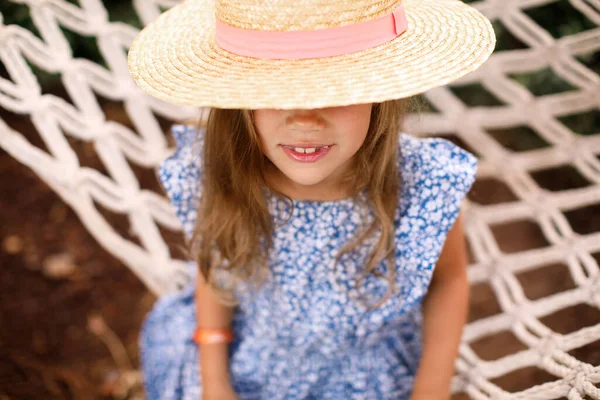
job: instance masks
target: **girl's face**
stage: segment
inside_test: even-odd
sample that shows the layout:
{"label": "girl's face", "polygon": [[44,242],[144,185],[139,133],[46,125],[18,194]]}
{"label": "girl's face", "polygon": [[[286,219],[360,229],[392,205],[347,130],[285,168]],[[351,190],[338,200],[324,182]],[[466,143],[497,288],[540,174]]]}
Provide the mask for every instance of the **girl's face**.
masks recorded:
{"label": "girl's face", "polygon": [[355,105],[306,110],[288,110],[260,109],[253,112],[262,151],[277,168],[277,171],[267,171],[267,178],[279,190],[292,198],[312,200],[333,200],[344,196],[347,189],[340,186],[340,178],[351,164],[352,158],[364,141],[369,127],[372,104]]}

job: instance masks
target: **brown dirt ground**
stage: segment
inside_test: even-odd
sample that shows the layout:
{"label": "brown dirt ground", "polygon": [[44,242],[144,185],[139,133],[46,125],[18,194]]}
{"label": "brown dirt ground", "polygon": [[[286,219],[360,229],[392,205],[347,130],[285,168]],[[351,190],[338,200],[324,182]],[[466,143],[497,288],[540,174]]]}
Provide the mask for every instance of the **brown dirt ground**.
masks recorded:
{"label": "brown dirt ground", "polygon": [[[101,338],[88,329],[88,318],[100,318],[117,336],[134,366],[138,363],[137,337],[139,325],[154,299],[138,279],[120,262],[101,248],[80,222],[76,215],[56,194],[31,172],[5,153],[0,151],[0,190],[2,198],[0,235],[3,245],[0,258],[0,380],[0,399],[77,399],[112,398],[110,383],[119,378],[119,367]],[[63,273],[44,266],[56,255],[66,256]]]}
{"label": "brown dirt ground", "polygon": [[[0,399],[142,399],[139,370],[138,332],[144,317],[156,299],[132,272],[97,243],[70,207],[30,170],[4,152],[0,152],[0,277]],[[37,147],[48,150],[28,119],[0,109],[0,117]],[[69,140],[82,164],[107,173],[90,144]],[[101,210],[109,223],[121,234],[135,241],[129,230],[125,217],[106,210]],[[109,119],[131,125],[120,104],[102,101],[102,105]],[[143,188],[160,191],[154,172],[133,167]],[[175,248],[181,243],[181,234],[163,231],[166,241]],[[59,88],[53,92],[68,100],[67,95]],[[170,122],[161,120],[161,124],[166,128]]]}
{"label": "brown dirt ground", "polygon": [[[0,150],[0,244],[0,368],[0,400],[43,399],[141,399],[140,375],[135,369],[140,365],[137,343],[139,327],[155,298],[127,268],[99,245],[82,225],[74,212],[45,184],[34,173]],[[519,277],[529,297],[536,298],[573,287],[565,266],[557,265]],[[494,228],[494,233],[501,242],[505,252],[545,245],[545,240],[536,226],[527,222]],[[565,333],[600,322],[600,310],[582,304],[544,318],[543,322],[558,332]],[[475,342],[472,347],[482,359],[492,360],[524,347],[512,334],[504,333]],[[508,391],[516,391],[557,378],[537,368],[526,368],[493,381]],[[501,311],[490,287],[484,284],[473,286],[469,320],[475,320]],[[501,182],[477,182],[470,195],[473,200],[484,204],[511,200],[511,192]],[[599,211],[596,206],[571,216],[570,221],[584,231],[600,231]],[[0,110],[0,116],[21,132],[37,146],[44,147],[34,129],[27,120]],[[600,365],[600,341],[571,352],[573,356],[595,365]],[[87,144],[72,142],[83,164],[103,169],[91,147]],[[158,185],[152,173],[137,168],[136,173],[145,188],[158,190]],[[104,106],[111,118],[129,125],[128,120],[116,104],[105,102]],[[106,212],[106,217],[118,231],[128,235],[124,217]],[[179,243],[180,235],[164,232],[168,242]],[[454,399],[468,399],[462,393]]]}

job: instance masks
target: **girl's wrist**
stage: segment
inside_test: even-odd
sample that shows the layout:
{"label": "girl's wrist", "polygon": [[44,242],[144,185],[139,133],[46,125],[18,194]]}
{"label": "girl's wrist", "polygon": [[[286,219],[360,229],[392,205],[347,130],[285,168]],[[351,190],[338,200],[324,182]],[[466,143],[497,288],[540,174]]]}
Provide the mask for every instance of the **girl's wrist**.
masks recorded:
{"label": "girl's wrist", "polygon": [[431,389],[425,390],[415,389],[412,393],[409,400],[450,400],[450,395],[449,391],[441,390],[436,391]]}
{"label": "girl's wrist", "polygon": [[413,393],[409,399],[410,400],[450,400],[450,396],[448,395],[439,395],[428,393],[429,394],[423,393]]}
{"label": "girl's wrist", "polygon": [[231,378],[228,372],[220,371],[203,371],[201,375],[202,379],[202,385],[204,390],[208,392],[219,391],[226,387],[231,386]]}
{"label": "girl's wrist", "polygon": [[229,370],[228,347],[228,343],[214,343],[212,344],[201,344],[198,346],[200,355],[199,359],[200,363],[200,369],[203,385],[214,385],[218,387],[231,382]]}

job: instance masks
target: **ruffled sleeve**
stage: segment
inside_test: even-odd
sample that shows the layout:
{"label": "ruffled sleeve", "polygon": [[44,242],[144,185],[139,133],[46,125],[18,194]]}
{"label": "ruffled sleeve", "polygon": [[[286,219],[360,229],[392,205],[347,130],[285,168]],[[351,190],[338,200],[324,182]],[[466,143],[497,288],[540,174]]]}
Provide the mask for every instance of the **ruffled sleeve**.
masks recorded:
{"label": "ruffled sleeve", "polygon": [[453,224],[457,217],[461,202],[469,191],[475,179],[477,164],[477,157],[446,139],[440,138],[418,138],[407,135],[403,135],[401,150],[404,164],[403,169],[406,185],[410,190],[409,196],[410,204],[409,215],[415,217],[419,215],[426,233],[431,234],[440,234],[439,229],[448,230]]}
{"label": "ruffled sleeve", "polygon": [[158,169],[158,177],[161,184],[171,202],[175,212],[182,225],[183,231],[188,239],[193,233],[196,219],[202,180],[202,159],[204,139],[204,131],[189,125],[174,125],[170,130],[176,142],[175,152],[161,163]]}
{"label": "ruffled sleeve", "polygon": [[478,162],[476,157],[448,140],[440,138],[418,138],[401,133],[400,140],[400,152],[399,168],[402,174],[401,201],[401,212],[397,227],[396,238],[401,254],[401,269],[410,277],[409,302],[418,302],[426,292],[434,269],[449,231],[457,219],[462,202],[474,182]]}

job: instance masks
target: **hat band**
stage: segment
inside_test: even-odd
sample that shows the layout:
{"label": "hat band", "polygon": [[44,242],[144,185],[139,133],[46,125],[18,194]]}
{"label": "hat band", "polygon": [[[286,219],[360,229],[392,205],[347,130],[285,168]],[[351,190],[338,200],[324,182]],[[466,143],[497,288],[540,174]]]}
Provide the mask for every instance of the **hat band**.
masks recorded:
{"label": "hat band", "polygon": [[256,58],[291,60],[337,56],[369,49],[385,43],[397,37],[407,30],[408,23],[404,9],[401,4],[391,13],[373,20],[345,26],[307,31],[269,31],[253,30],[235,27],[216,19],[216,44],[225,50],[238,55]]}

